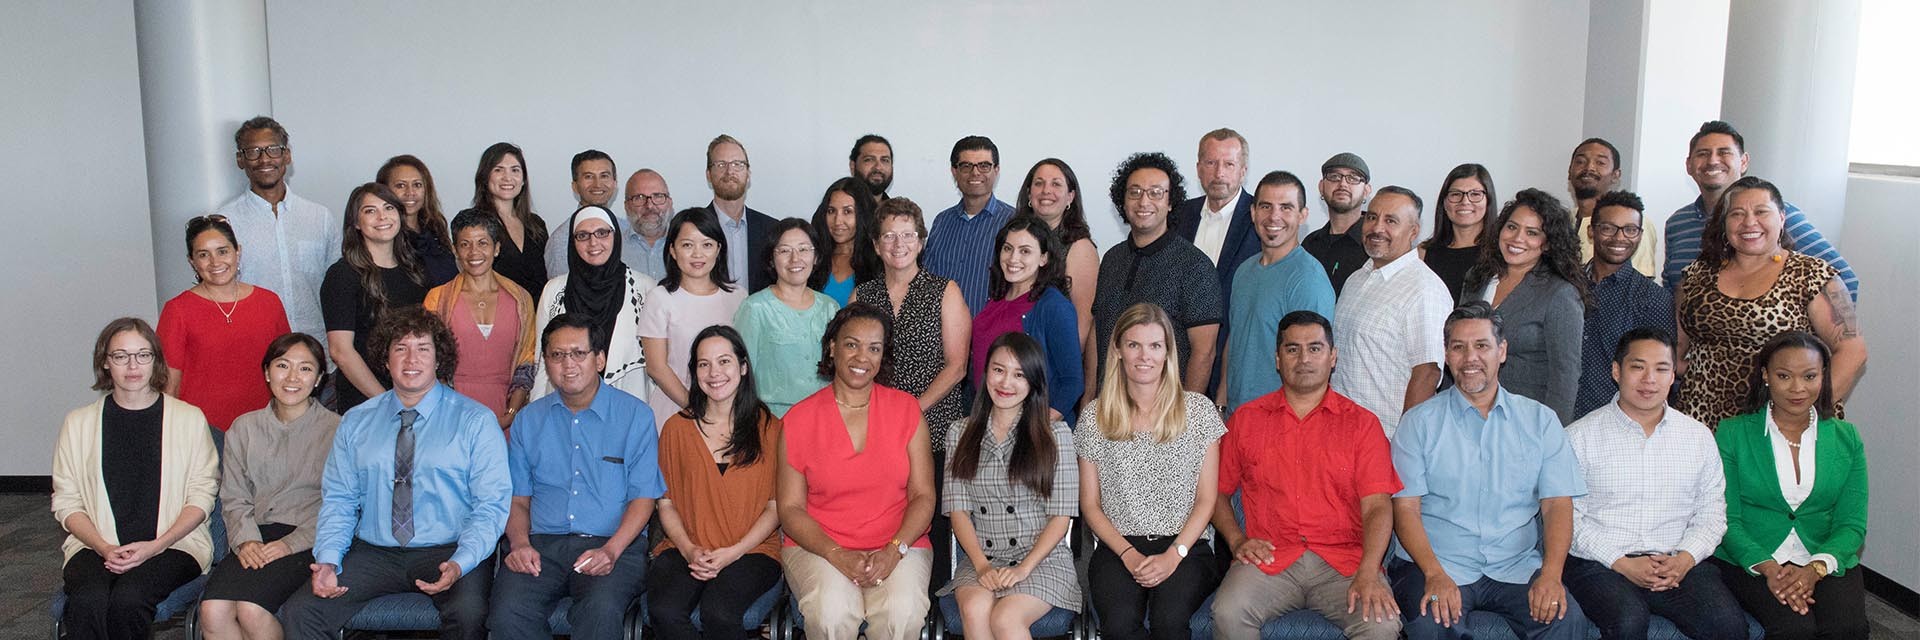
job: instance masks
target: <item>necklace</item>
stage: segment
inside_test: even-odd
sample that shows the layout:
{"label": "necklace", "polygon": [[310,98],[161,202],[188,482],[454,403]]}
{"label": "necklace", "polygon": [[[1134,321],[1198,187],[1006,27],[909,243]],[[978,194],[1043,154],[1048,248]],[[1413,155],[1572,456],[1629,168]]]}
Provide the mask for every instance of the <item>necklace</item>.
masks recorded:
{"label": "necklace", "polygon": [[841,400],[836,394],[835,396],[835,403],[839,406],[846,409],[853,410],[866,409],[871,403],[871,397],[869,397],[868,402],[857,405],[854,405]]}
{"label": "necklace", "polygon": [[237,310],[240,300],[239,298],[233,299],[231,307],[223,307],[220,301],[215,298],[211,287],[207,287],[206,290],[208,300],[214,304],[216,308],[223,316],[226,324],[231,325],[233,315]]}

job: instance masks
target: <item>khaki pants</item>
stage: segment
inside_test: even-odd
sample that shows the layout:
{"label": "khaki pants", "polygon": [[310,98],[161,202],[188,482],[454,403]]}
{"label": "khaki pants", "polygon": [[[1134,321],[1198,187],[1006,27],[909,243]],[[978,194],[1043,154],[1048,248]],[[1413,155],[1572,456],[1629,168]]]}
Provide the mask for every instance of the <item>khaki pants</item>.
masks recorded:
{"label": "khaki pants", "polygon": [[917,548],[910,551],[879,586],[864,588],[857,587],[826,560],[796,546],[782,547],[782,558],[787,582],[799,605],[807,637],[819,640],[854,640],[860,636],[863,623],[867,626],[866,637],[872,640],[911,640],[918,638],[925,623],[930,603],[928,595],[932,556],[930,550]]}
{"label": "khaki pants", "polygon": [[1357,640],[1394,640],[1398,637],[1402,621],[1395,615],[1385,621],[1364,622],[1360,611],[1348,613],[1348,591],[1353,579],[1341,575],[1316,554],[1309,550],[1280,574],[1269,576],[1253,565],[1235,564],[1230,568],[1216,594],[1212,611],[1216,638],[1222,640],[1258,640],[1262,626],[1268,621],[1302,608],[1313,610],[1341,629],[1347,638]]}

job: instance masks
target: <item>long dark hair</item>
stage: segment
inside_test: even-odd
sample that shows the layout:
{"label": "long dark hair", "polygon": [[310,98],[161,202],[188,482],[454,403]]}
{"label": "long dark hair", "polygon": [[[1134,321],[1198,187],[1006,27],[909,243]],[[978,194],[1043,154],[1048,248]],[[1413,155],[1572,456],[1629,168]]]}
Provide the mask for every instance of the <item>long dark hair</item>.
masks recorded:
{"label": "long dark hair", "polygon": [[[506,142],[496,142],[484,151],[475,173],[472,206],[502,217],[510,213],[522,224],[525,241],[530,246],[542,245],[547,240],[548,232],[543,222],[531,209],[530,173],[522,150],[516,145]],[[492,195],[488,187],[491,169],[508,155],[512,155],[521,163],[523,174],[522,187],[513,202],[513,210],[509,212],[495,211]]]}
{"label": "long dark hair", "polygon": [[[1419,246],[1423,248],[1448,248],[1455,239],[1455,226],[1447,213],[1447,193],[1455,182],[1467,178],[1473,178],[1481,183],[1486,193],[1484,202],[1488,204],[1499,202],[1490,173],[1482,164],[1466,163],[1454,167],[1444,178],[1440,191],[1435,199],[1433,235]],[[1475,242],[1479,248],[1497,243],[1498,227],[1483,215],[1480,237]]]}
{"label": "long dark hair", "polygon": [[451,236],[448,230],[447,220],[443,213],[434,179],[424,162],[409,153],[389,158],[376,173],[376,183],[388,184],[392,171],[402,166],[413,168],[421,175],[425,193],[417,224],[420,229],[419,233],[435,236],[450,250],[452,246]]}
{"label": "long dark hair", "polygon": [[[1579,244],[1573,224],[1571,211],[1554,196],[1534,187],[1519,192],[1501,208],[1498,218],[1490,227],[1497,229],[1505,226],[1520,207],[1530,208],[1540,217],[1547,240],[1534,273],[1545,273],[1566,281],[1576,289],[1584,304],[1591,305],[1586,279],[1582,273]],[[1506,272],[1507,264],[1497,241],[1482,241],[1475,267],[1469,270],[1462,291],[1478,291],[1492,279]]]}
{"label": "long dark hair", "polygon": [[688,403],[679,414],[699,424],[712,401],[698,382],[697,364],[700,344],[711,338],[725,339],[741,368],[741,378],[730,407],[732,427],[727,448],[720,453],[737,466],[744,467],[759,461],[764,453],[761,446],[760,426],[772,414],[758,397],[751,367],[750,358],[742,337],[732,326],[712,325],[700,331],[694,339],[687,364],[688,379],[694,383],[688,386]]}
{"label": "long dark hair", "polygon": [[835,180],[825,191],[811,219],[816,247],[816,265],[809,279],[809,288],[822,290],[831,274],[832,260],[838,245],[827,228],[826,216],[832,196],[836,193],[846,193],[854,202],[856,222],[850,260],[855,284],[879,277],[883,270],[872,238],[878,223],[875,213],[877,208],[871,189],[863,180],[848,177]]}
{"label": "long dark hair", "polygon": [[[404,216],[404,205],[388,187],[378,182],[369,182],[356,187],[349,195],[343,220],[342,258],[360,277],[363,294],[363,302],[371,306],[374,312],[371,316],[377,318],[386,311],[388,305],[387,294],[380,270],[367,247],[365,238],[357,228],[358,208],[363,197],[371,195],[392,206]],[[398,269],[414,284],[424,286],[425,280],[424,270],[417,255],[409,245],[411,232],[406,229],[402,220],[400,233],[395,238],[392,253]]]}
{"label": "long dark hair", "polygon": [[1832,388],[1831,351],[1827,344],[1818,337],[1808,332],[1795,330],[1780,333],[1766,343],[1754,358],[1751,368],[1747,395],[1745,399],[1746,412],[1762,411],[1768,404],[1771,398],[1766,375],[1771,358],[1777,353],[1786,349],[1801,348],[1815,351],[1820,357],[1822,377],[1820,391],[1813,407],[1819,416],[1835,416],[1836,412]]}
{"label": "long dark hair", "polygon": [[1062,244],[1069,247],[1081,239],[1091,239],[1090,229],[1086,220],[1080,183],[1074,171],[1062,160],[1050,157],[1039,161],[1029,170],[1021,184],[1015,206],[1015,216],[1026,215],[1035,215],[1030,203],[1031,184],[1038,169],[1042,166],[1053,166],[1063,174],[1069,189],[1075,196],[1062,213],[1060,226],[1058,232]]}
{"label": "long dark hair", "polygon": [[1035,238],[1043,255],[1047,256],[1047,263],[1036,272],[1032,286],[1026,296],[1029,301],[1037,301],[1047,288],[1057,288],[1064,294],[1068,293],[1069,283],[1065,275],[1066,249],[1050,227],[1039,216],[1026,215],[1012,217],[998,232],[994,240],[991,266],[989,270],[989,296],[997,301],[1007,295],[1012,286],[1005,280],[1003,269],[999,259],[1000,248],[1005,244],[1010,233],[1024,230]]}
{"label": "long dark hair", "polygon": [[[1046,386],[1045,357],[1039,344],[1032,337],[1020,332],[1008,332],[995,339],[988,350],[989,357],[1003,349],[1011,350],[1029,386],[1029,392],[1022,402],[1018,422],[1010,432],[1014,440],[1007,471],[1008,479],[1025,486],[1044,499],[1050,497],[1053,486],[1053,472],[1058,453],[1052,431]],[[972,479],[977,476],[983,439],[988,435],[990,414],[993,408],[989,391],[983,382],[952,455],[950,474],[955,478]]]}
{"label": "long dark hair", "polygon": [[691,224],[697,232],[715,241],[718,248],[709,277],[721,291],[730,292],[734,290],[734,281],[728,270],[730,248],[716,213],[708,207],[697,207],[680,210],[671,220],[664,238],[666,255],[664,261],[665,274],[659,283],[670,292],[679,291],[683,275],[677,261],[671,253],[685,225]]}

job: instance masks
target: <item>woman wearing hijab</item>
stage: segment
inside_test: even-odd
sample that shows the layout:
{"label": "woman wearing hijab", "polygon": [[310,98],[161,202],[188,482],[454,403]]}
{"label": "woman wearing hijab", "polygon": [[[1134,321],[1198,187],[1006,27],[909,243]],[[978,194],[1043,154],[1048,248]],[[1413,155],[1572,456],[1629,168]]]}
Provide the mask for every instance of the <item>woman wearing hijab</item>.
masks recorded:
{"label": "woman wearing hijab", "polygon": [[[641,399],[648,398],[652,390],[637,330],[643,296],[655,286],[655,279],[628,269],[622,261],[619,219],[603,206],[587,205],[575,211],[567,227],[569,273],[548,281],[537,304],[538,316],[534,326],[543,328],[554,317],[562,313],[585,314],[594,319],[610,338],[603,381]],[[536,378],[532,396],[538,398],[554,390],[542,366],[535,366]]]}

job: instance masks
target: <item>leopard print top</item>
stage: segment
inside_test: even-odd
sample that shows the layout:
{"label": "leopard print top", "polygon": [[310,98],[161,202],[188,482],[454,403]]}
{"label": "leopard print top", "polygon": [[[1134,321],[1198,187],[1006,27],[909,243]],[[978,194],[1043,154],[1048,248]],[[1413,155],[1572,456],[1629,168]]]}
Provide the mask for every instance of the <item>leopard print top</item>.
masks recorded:
{"label": "leopard print top", "polygon": [[1733,298],[1721,292],[1717,283],[1719,270],[1699,260],[1687,266],[1683,272],[1676,303],[1680,326],[1689,339],[1688,367],[1682,375],[1674,407],[1712,428],[1721,420],[1742,413],[1749,389],[1753,360],[1765,343],[1780,333],[1791,330],[1812,331],[1809,304],[1839,272],[1823,260],[1795,252],[1787,252],[1780,276],[1766,293],[1754,299]]}

